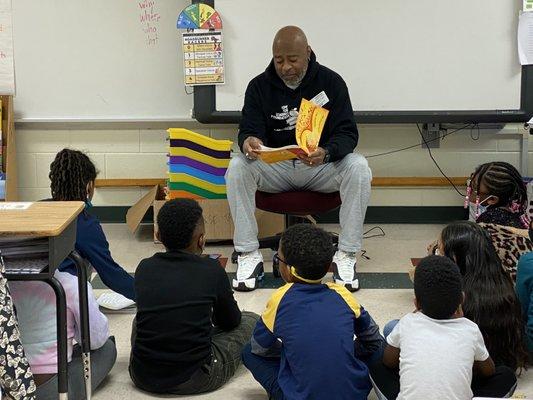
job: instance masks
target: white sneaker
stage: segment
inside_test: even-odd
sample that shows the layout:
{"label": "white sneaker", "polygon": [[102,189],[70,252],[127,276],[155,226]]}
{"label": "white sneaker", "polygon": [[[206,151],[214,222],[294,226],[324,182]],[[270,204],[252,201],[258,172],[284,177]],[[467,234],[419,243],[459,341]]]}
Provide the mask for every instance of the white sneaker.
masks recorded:
{"label": "white sneaker", "polygon": [[259,250],[246,253],[243,253],[238,256],[237,265],[236,279],[233,279],[232,286],[237,291],[251,291],[256,289],[258,282],[262,280],[264,276],[263,261],[263,257]]}
{"label": "white sneaker", "polygon": [[350,291],[353,292],[359,290],[359,281],[356,276],[356,253],[346,252],[339,249],[334,255],[332,264],[334,269],[333,276],[335,283],[343,285]]}

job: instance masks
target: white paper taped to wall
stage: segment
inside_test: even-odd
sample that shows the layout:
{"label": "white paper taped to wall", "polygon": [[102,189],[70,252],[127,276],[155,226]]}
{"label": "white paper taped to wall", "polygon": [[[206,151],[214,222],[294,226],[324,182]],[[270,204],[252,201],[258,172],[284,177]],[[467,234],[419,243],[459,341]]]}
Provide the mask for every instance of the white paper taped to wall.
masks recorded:
{"label": "white paper taped to wall", "polygon": [[15,94],[14,53],[13,42],[12,13],[11,0],[0,0],[0,94],[6,95]]}
{"label": "white paper taped to wall", "polygon": [[526,65],[533,64],[533,12],[525,12],[520,15],[519,19],[518,34],[518,51],[520,63],[522,65]]}

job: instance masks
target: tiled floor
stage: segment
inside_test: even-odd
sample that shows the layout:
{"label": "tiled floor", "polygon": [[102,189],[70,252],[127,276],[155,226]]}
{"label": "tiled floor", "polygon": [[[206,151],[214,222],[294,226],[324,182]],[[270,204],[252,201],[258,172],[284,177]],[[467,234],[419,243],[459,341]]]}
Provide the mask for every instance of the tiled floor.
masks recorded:
{"label": "tiled floor", "polygon": [[[410,265],[410,258],[423,256],[428,242],[436,238],[442,227],[438,225],[381,225],[387,236],[365,240],[364,248],[369,259],[360,258],[358,262],[358,270],[362,272],[407,272]],[[127,371],[130,346],[129,341],[133,314],[109,314],[111,332],[117,338],[118,356],[117,362],[110,375],[93,396],[94,400],[133,400],[157,397],[137,390],[132,384]],[[151,255],[156,251],[160,251],[163,247],[153,244],[152,226],[142,226],[136,235],[132,235],[124,224],[108,224],[104,226],[114,258],[128,271],[134,271],[140,260]],[[413,294],[411,289],[362,289],[355,295],[381,327],[391,319],[399,317],[413,309]],[[194,399],[232,399],[266,400],[267,396],[245,368],[241,367],[234,378],[218,392],[194,397]],[[250,293],[236,293],[236,298],[241,308],[260,313],[274,289],[261,289]],[[520,377],[516,394],[533,398],[533,371],[529,370]],[[229,247],[211,247],[206,248],[208,253],[218,253],[229,256],[233,250]],[[265,260],[271,260],[272,251],[264,251]],[[335,225],[323,226],[330,230],[338,230]],[[235,267],[229,263],[227,267],[227,271],[234,271]],[[271,270],[271,263],[266,262],[266,271]],[[372,392],[369,399],[376,399]],[[96,290],[97,296],[104,290]]]}

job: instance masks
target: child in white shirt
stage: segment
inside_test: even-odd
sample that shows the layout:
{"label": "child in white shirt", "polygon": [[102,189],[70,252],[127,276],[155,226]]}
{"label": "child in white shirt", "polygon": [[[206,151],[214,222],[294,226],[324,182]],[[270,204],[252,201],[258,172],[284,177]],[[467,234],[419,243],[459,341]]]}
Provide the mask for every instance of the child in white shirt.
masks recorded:
{"label": "child in white shirt", "polygon": [[516,378],[512,370],[506,367],[495,367],[486,348],[480,331],[476,324],[463,317],[462,307],[463,297],[460,269],[448,258],[437,256],[430,256],[423,259],[417,267],[414,279],[415,301],[416,311],[403,317],[394,328],[388,337],[382,363],[378,363],[371,368],[371,377],[379,398],[389,400],[393,399],[412,400],[435,399],[464,400],[471,399],[473,395],[487,397],[508,397],[513,393],[516,386]]}

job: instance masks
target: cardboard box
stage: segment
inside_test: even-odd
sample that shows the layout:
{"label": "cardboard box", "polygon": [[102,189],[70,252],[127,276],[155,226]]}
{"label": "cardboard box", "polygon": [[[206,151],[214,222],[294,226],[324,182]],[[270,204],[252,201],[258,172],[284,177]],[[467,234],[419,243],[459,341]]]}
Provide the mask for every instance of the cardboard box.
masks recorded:
{"label": "cardboard box", "polygon": [[[198,201],[203,210],[207,240],[232,240],[234,228],[228,203],[226,199],[206,199]],[[126,222],[129,228],[132,232],[136,231],[148,209],[153,205],[154,215],[154,240],[157,242],[155,238],[155,232],[157,228],[156,220],[159,210],[165,202],[163,188],[159,186],[154,186],[147,194],[128,210],[126,217]],[[283,215],[271,213],[260,210],[256,210],[256,217],[259,229],[259,237],[266,237],[275,235],[283,231],[285,220]]]}

